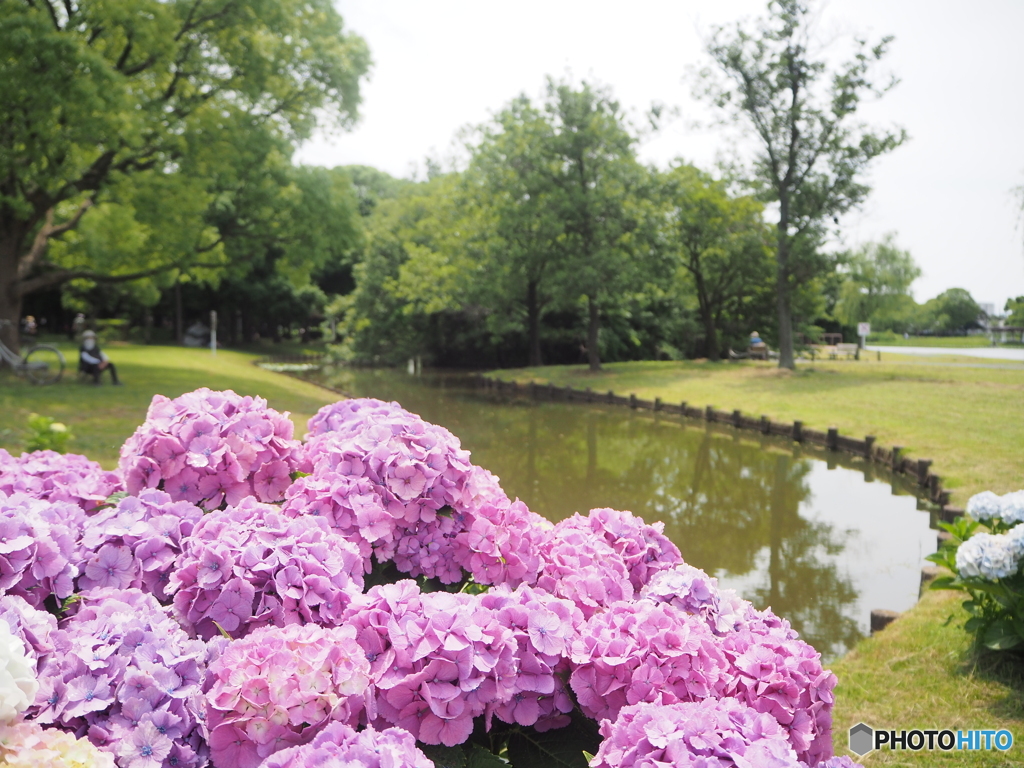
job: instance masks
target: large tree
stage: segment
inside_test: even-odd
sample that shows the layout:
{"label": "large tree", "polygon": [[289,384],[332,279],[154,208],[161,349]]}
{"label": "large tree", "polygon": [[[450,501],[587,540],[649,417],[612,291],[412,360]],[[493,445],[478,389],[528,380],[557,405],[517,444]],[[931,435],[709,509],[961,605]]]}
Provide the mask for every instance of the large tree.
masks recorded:
{"label": "large tree", "polygon": [[[131,0],[113,5],[87,0],[12,0],[0,4],[0,185],[0,318],[14,324],[0,328],[5,342],[17,346],[15,329],[24,295],[77,278],[105,281],[126,281],[155,274],[224,265],[223,235],[213,223],[240,189],[231,180],[254,178],[252,163],[290,156],[291,143],[308,135],[321,116],[343,127],[355,121],[360,79],[370,64],[364,40],[343,32],[342,21],[328,0]],[[52,249],[48,246],[105,209],[110,231],[134,230],[146,236],[131,247],[88,247]],[[166,237],[152,237],[154,230],[164,229]],[[258,150],[247,157],[250,146],[250,137]]]}
{"label": "large tree", "polygon": [[676,268],[677,274],[691,289],[697,301],[699,318],[704,330],[703,355],[713,360],[721,357],[720,334],[727,319],[749,317],[748,306],[757,301],[771,278],[771,265],[766,228],[762,218],[763,205],[749,196],[731,196],[724,183],[690,165],[680,163],[660,178],[660,200],[663,210],[660,242]]}
{"label": "large tree", "polygon": [[608,91],[585,83],[575,89],[569,84],[549,81],[545,109],[554,128],[551,145],[556,171],[552,179],[557,189],[551,199],[554,210],[563,220],[566,231],[567,268],[571,271],[576,294],[584,298],[587,314],[586,349],[590,370],[600,370],[600,332],[602,306],[613,302],[644,279],[643,268],[650,241],[639,234],[645,233],[651,211],[647,201],[649,174],[637,161],[635,153],[636,136],[628,128],[623,112]]}
{"label": "large tree", "polygon": [[870,162],[900,145],[907,138],[904,130],[872,130],[856,120],[857,111],[866,95],[880,96],[897,82],[893,78],[879,84],[873,74],[877,63],[884,57],[892,38],[887,36],[873,46],[863,39],[855,40],[849,60],[833,65],[834,57],[816,49],[809,5],[801,0],[770,0],[768,18],[757,21],[751,29],[745,24],[716,28],[706,47],[717,67],[702,71],[700,94],[754,134],[758,150],[746,171],[750,182],[766,202],[777,204],[776,243],[776,302],[781,367],[793,368],[793,298],[795,287],[815,277],[822,262],[813,255],[827,223],[862,202],[870,190],[862,177]]}
{"label": "large tree", "polygon": [[908,304],[910,286],[922,273],[910,253],[899,248],[895,241],[895,235],[890,233],[880,243],[868,243],[844,255],[842,260],[845,264],[845,278],[840,288],[838,300],[835,310],[836,317],[845,325],[853,325],[859,322],[870,321],[877,324],[876,318],[891,317]]}

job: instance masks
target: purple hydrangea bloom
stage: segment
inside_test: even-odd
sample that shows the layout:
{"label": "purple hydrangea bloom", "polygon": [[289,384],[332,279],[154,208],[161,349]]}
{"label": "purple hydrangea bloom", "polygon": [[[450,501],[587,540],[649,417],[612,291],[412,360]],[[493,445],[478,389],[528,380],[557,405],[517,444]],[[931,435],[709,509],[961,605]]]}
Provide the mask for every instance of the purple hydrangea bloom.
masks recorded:
{"label": "purple hydrangea bloom", "polygon": [[615,602],[586,621],[572,647],[573,672],[569,682],[585,714],[597,720],[614,719],[624,706],[641,702],[669,704],[722,696],[729,681],[729,666],[717,639],[703,621],[667,604],[659,604],[649,600]]}
{"label": "purple hydrangea bloom", "polygon": [[458,745],[466,740],[472,732],[474,718],[485,713],[490,705],[508,701],[516,693],[518,644],[511,628],[503,625],[477,594],[421,593],[414,581],[408,580],[372,589],[351,604],[345,623],[356,627],[357,639],[370,663],[372,680],[376,688],[377,725],[402,727],[426,744]]}
{"label": "purple hydrangea bloom", "polygon": [[605,720],[599,728],[604,741],[591,764],[591,768],[629,768],[645,766],[671,766],[675,768],[803,768],[779,724],[769,715],[757,712],[734,699],[725,698],[720,700],[711,699],[691,703],[659,704],[645,703],[624,707],[614,720]]}
{"label": "purple hydrangea bloom", "polygon": [[497,587],[481,595],[481,604],[492,611],[501,625],[511,629],[516,642],[517,670],[512,694],[506,701],[489,705],[488,713],[507,723],[531,726],[540,732],[568,725],[573,702],[564,682],[570,670],[568,658],[572,644],[577,637],[584,621],[582,611],[571,601],[553,597],[542,591],[522,585],[514,590],[504,586]]}
{"label": "purple hydrangea bloom", "polygon": [[80,506],[84,512],[90,512],[105,501],[111,495],[124,489],[118,473],[103,470],[98,463],[76,454],[61,454],[49,450],[24,453],[19,457],[13,457],[6,451],[0,448],[0,492],[9,495],[23,493],[40,500],[58,502],[67,502]]}
{"label": "purple hydrangea bloom", "polygon": [[621,555],[601,535],[579,527],[574,516],[558,523],[540,546],[542,568],[535,585],[553,595],[571,600],[579,606],[587,619],[613,603],[632,600],[634,592],[628,569]]}
{"label": "purple hydrangea bloom", "polygon": [[638,592],[647,584],[655,573],[682,563],[683,559],[677,547],[664,534],[664,522],[649,523],[627,511],[620,511],[609,508],[592,509],[587,517],[576,514],[558,524],[560,529],[572,528],[599,535],[620,555],[627,568],[633,589]]}
{"label": "purple hydrangea bloom", "polygon": [[350,627],[327,629],[313,625],[286,627],[265,627],[227,645],[220,657],[210,664],[205,697],[212,758],[217,768],[254,768],[265,758],[278,751],[308,742],[328,724],[334,721],[356,726],[366,700],[372,700],[372,690],[369,686],[369,666],[363,650],[355,640],[355,629]]}
{"label": "purple hydrangea bloom", "polygon": [[317,436],[330,432],[338,433],[347,436],[355,435],[362,431],[366,425],[396,417],[400,418],[413,416],[396,402],[386,402],[371,398],[353,398],[336,402],[322,407],[307,423],[308,431],[304,438],[307,442]]}
{"label": "purple hydrangea bloom", "polygon": [[260,768],[324,768],[331,766],[358,768],[433,768],[434,764],[417,748],[415,740],[409,732],[398,728],[389,728],[380,732],[369,727],[359,732],[342,723],[333,723],[320,733],[307,745],[287,749],[273,755],[261,764]]}
{"label": "purple hydrangea bloom", "polygon": [[154,396],[145,421],[122,447],[119,465],[129,494],[137,495],[146,488],[158,488],[168,492],[174,501],[185,501],[210,509],[238,504],[243,498],[254,496],[265,502],[280,501],[291,482],[291,473],[299,468],[302,455],[300,444],[293,439],[293,425],[288,416],[268,407],[263,398],[243,397],[231,391],[213,391],[201,388],[172,400],[160,395]]}
{"label": "purple hydrangea bloom", "polygon": [[82,593],[74,614],[64,620],[53,636],[55,649],[42,663],[39,678],[40,688],[29,716],[39,724],[52,724],[78,734],[87,734],[94,745],[114,755],[120,768],[138,765],[139,756],[164,756],[153,765],[198,768],[206,764],[207,752],[200,723],[200,698],[209,652],[205,643],[190,639],[153,596],[137,590],[100,589]]}
{"label": "purple hydrangea bloom", "polygon": [[728,682],[722,694],[734,697],[756,710],[770,714],[781,724],[800,759],[813,765],[832,756],[831,724],[836,676],[822,667],[819,653],[800,639],[789,623],[768,610],[755,613],[754,618],[741,624],[736,631],[723,635],[718,643],[730,666]]}
{"label": "purple hydrangea bloom", "polygon": [[35,608],[21,597],[14,595],[0,596],[0,620],[5,622],[13,634],[21,639],[30,657],[34,659],[38,665],[43,658],[54,651],[53,634],[57,629],[57,622],[54,616],[46,611]]}
{"label": "purple hydrangea bloom", "polygon": [[10,496],[0,492],[0,594],[20,595],[36,608],[42,606],[45,599],[51,595],[62,600],[72,594],[79,571],[75,563],[80,561],[79,540],[86,516],[82,508],[72,502],[39,500],[23,493],[16,493]]}
{"label": "purple hydrangea bloom", "polygon": [[333,531],[323,518],[309,516],[291,518],[278,508],[247,498],[237,506],[213,512],[205,516],[182,542],[182,551],[176,560],[167,587],[177,618],[206,640],[223,630],[236,639],[259,627],[311,623],[329,626],[337,625],[353,595],[360,593],[363,585],[363,560],[355,546]]}
{"label": "purple hydrangea bloom", "polygon": [[99,587],[129,588],[134,587],[153,594],[162,601],[170,599],[165,590],[175,557],[180,553],[183,539],[189,536],[203,514],[201,509],[185,501],[174,502],[167,493],[154,489],[144,489],[136,496],[128,496],[86,520],[82,540],[85,559],[78,583],[80,589]]}

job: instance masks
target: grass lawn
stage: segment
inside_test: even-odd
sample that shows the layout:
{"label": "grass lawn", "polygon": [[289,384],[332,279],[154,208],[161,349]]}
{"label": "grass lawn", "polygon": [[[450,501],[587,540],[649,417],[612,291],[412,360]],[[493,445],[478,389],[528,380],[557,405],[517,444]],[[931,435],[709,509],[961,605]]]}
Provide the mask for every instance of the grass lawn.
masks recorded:
{"label": "grass lawn", "polygon": [[869,336],[867,345],[878,346],[902,346],[925,347],[957,347],[961,348],[988,347],[992,346],[990,338],[986,336],[932,337],[926,336],[912,336],[906,339],[899,337],[880,337],[875,341]]}
{"label": "grass lawn", "polygon": [[926,365],[920,360],[883,352],[883,361],[833,361],[799,364],[795,372],[778,369],[774,363],[749,362],[717,363],[702,361],[670,362],[653,361],[607,364],[602,372],[592,375],[585,366],[556,366],[498,371],[495,375],[508,380],[547,382],[641,397],[730,410],[738,408],[747,414],[787,422],[800,420],[813,429],[837,426],[842,434],[854,436],[875,435],[882,446],[901,445],[914,457],[934,460],[933,470],[943,478],[944,486],[953,492],[953,503],[963,504],[972,493],[988,489],[1001,493],[1024,487],[1024,366],[996,368]]}
{"label": "grass lawn", "polygon": [[120,445],[143,421],[152,396],[157,393],[172,397],[203,386],[213,389],[232,389],[242,395],[259,395],[267,399],[271,407],[281,411],[290,411],[299,437],[305,432],[307,419],[322,405],[338,398],[330,392],[299,380],[264,370],[252,364],[257,355],[220,349],[214,359],[208,350],[177,347],[121,345],[105,347],[124,383],[121,387],[110,386],[107,374],[103,375],[103,385],[98,387],[76,379],[77,346],[61,345],[69,366],[62,381],[52,386],[38,387],[14,376],[6,366],[0,369],[0,447],[14,453],[22,450],[27,418],[33,412],[53,417],[67,425],[75,436],[68,446],[70,452],[83,454],[109,468],[116,467]]}
{"label": "grass lawn", "polygon": [[865,766],[1024,766],[1024,667],[1020,660],[987,653],[979,657],[971,652],[969,636],[960,628],[966,617],[957,594],[931,591],[910,611],[881,632],[859,644],[855,649],[831,666],[839,678],[834,713],[834,742],[837,753],[854,755],[846,750],[848,729],[860,721],[884,730],[941,729],[961,730],[982,729],[1007,729],[1014,735],[1015,745],[1007,752],[876,751],[866,756]]}

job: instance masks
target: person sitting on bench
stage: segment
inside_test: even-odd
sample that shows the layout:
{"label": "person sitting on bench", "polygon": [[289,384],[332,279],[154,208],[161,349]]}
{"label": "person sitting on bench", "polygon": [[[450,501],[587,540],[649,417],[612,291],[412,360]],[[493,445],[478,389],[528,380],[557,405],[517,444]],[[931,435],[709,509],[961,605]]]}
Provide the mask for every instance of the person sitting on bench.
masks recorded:
{"label": "person sitting on bench", "polygon": [[102,371],[109,369],[113,385],[120,385],[115,367],[106,354],[101,351],[96,340],[96,335],[94,331],[88,330],[82,334],[82,344],[80,350],[79,370],[93,377],[94,385],[99,385]]}

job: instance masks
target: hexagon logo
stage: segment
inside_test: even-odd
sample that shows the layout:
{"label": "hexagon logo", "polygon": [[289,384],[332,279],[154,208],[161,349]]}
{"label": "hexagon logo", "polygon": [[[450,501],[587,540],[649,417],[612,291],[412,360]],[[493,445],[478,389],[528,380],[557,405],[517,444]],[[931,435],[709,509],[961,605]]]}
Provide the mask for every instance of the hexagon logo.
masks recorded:
{"label": "hexagon logo", "polygon": [[862,757],[873,750],[873,728],[862,722],[857,724],[849,729],[849,749],[860,757]]}

